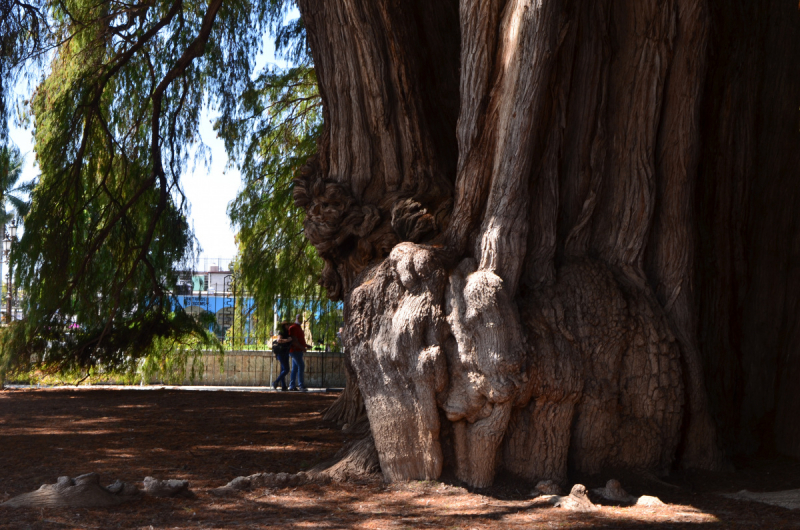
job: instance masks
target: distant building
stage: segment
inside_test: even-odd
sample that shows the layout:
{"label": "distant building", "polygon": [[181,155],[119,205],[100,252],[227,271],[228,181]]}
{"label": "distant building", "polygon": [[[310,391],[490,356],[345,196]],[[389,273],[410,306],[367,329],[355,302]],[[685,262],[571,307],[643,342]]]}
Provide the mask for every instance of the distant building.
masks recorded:
{"label": "distant building", "polygon": [[208,313],[214,316],[214,323],[209,325],[209,330],[221,338],[225,337],[228,330],[233,324],[235,307],[244,313],[245,317],[242,321],[241,332],[245,338],[245,344],[250,334],[249,326],[253,319],[247,317],[256,309],[253,298],[239,287],[235,285],[233,272],[229,270],[219,270],[218,265],[210,265],[208,271],[195,271],[179,273],[180,280],[176,295],[178,302],[189,315],[198,316]]}
{"label": "distant building", "polygon": [[[203,270],[178,272],[179,280],[175,295],[179,303],[188,314],[199,317],[204,314],[214,315],[213,323],[209,325],[209,331],[213,332],[221,339],[225,338],[234,321],[235,308],[242,312],[244,318],[239,321],[233,337],[239,343],[239,333],[244,344],[256,343],[255,334],[251,334],[251,324],[253,328],[260,318],[267,318],[268,313],[272,313],[272,330],[278,328],[278,317],[277,313],[258,307],[251,295],[242,289],[241,285],[236,285],[234,273],[230,268],[231,260],[213,260],[217,263],[210,263],[207,257],[201,265]],[[306,342],[311,345],[313,336],[311,328],[311,319],[320,318],[318,314],[312,315],[307,312],[303,326],[306,336]],[[294,321],[294,315],[284,315],[287,320]],[[226,266],[220,267],[223,262]]]}

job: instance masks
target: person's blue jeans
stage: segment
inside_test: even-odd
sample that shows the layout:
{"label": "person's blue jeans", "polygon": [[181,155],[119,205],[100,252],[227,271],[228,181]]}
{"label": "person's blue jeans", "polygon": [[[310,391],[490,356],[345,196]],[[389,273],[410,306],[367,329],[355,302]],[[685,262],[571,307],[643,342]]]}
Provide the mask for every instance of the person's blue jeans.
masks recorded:
{"label": "person's blue jeans", "polygon": [[272,387],[277,388],[279,382],[281,387],[281,388],[285,389],[287,387],[286,383],[285,376],[290,373],[289,362],[289,353],[280,353],[275,355],[280,364],[281,368],[280,373],[277,378],[273,383]]}
{"label": "person's blue jeans", "polygon": [[300,388],[305,388],[304,379],[304,371],[305,367],[304,358],[304,352],[300,351],[301,352],[290,352],[289,355],[292,360],[292,364],[289,388],[291,389],[299,387]]}

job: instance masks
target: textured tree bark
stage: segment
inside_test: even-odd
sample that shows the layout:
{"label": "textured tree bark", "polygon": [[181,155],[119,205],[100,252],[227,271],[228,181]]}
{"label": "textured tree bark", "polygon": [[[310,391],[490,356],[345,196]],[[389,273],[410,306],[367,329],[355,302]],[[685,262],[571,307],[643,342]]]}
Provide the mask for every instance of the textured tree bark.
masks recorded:
{"label": "textured tree bark", "polygon": [[[300,0],[325,106],[325,131],[316,157],[308,162],[295,186],[295,202],[307,210],[306,233],[327,263],[322,281],[332,297],[344,299],[347,349],[386,480],[435,479],[447,465],[468,485],[487,487],[500,467],[528,479],[566,481],[568,468],[590,473],[614,466],[663,472],[676,465],[714,470],[724,464],[723,449],[750,448],[763,420],[769,420],[781,451],[800,454],[799,432],[791,419],[800,404],[791,389],[800,374],[796,323],[798,282],[789,271],[800,253],[795,197],[799,167],[797,114],[785,110],[800,101],[800,74],[788,71],[800,58],[800,19],[788,0],[756,5],[740,0],[731,10],[700,0],[460,0],[393,2],[389,0]],[[757,124],[758,115],[768,116],[777,127]]]}
{"label": "textured tree bark", "polygon": [[326,421],[333,421],[344,428],[349,430],[364,420],[366,420],[366,414],[362,397],[358,388],[358,383],[350,359],[346,357],[345,362],[345,369],[346,383],[343,391],[336,400],[324,413],[323,418]]}
{"label": "textured tree bark", "polygon": [[711,3],[711,14],[720,27],[731,30],[713,32],[710,68],[704,96],[707,101],[702,122],[703,147],[696,204],[701,264],[696,268],[699,293],[699,334],[707,384],[715,391],[709,394],[714,416],[719,419],[721,437],[731,452],[746,453],[767,449],[800,458],[800,428],[796,419],[800,410],[800,344],[797,339],[800,286],[796,273],[800,250],[800,220],[798,176],[800,169],[800,115],[800,74],[795,66],[800,60],[800,13],[795,2],[777,0],[755,4],[739,0],[725,7]]}

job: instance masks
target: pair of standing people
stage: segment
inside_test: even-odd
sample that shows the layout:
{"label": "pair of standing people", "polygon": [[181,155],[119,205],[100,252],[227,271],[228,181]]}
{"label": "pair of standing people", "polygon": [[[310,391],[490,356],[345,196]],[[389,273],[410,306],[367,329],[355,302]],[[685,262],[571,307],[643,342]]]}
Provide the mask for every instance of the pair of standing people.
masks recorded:
{"label": "pair of standing people", "polygon": [[[281,366],[281,371],[278,377],[273,383],[272,387],[276,390],[280,382],[282,392],[287,390],[285,376],[290,373],[289,391],[307,391],[304,382],[304,354],[307,347],[305,340],[305,334],[302,328],[303,319],[301,315],[297,315],[294,324],[287,321],[280,324],[278,332],[278,339],[273,342],[273,350]],[[289,370],[289,361],[290,357],[292,361],[291,374]]]}

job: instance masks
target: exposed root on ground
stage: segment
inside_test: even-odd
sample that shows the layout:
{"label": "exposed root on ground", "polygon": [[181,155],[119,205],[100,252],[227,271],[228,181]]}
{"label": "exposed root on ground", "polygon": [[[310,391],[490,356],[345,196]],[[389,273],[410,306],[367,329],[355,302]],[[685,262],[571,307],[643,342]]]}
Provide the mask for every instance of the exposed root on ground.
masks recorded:
{"label": "exposed root on ground", "polygon": [[73,478],[65,476],[59,477],[56,484],[44,484],[38,490],[17,496],[0,505],[4,507],[41,507],[45,508],[62,507],[85,508],[114,506],[133,500],[138,500],[141,496],[140,490],[131,484],[122,482],[118,480],[106,487],[100,485],[99,475],[95,473],[89,473]]}
{"label": "exposed root on ground", "polygon": [[258,488],[275,488],[296,487],[311,483],[326,484],[330,482],[330,478],[324,475],[301,471],[295,474],[285,473],[260,473],[247,476],[240,476],[235,478],[224,486],[210,490],[211,494],[219,496],[225,496],[238,491],[248,491]]}
{"label": "exposed root on ground", "polygon": [[125,502],[141,499],[142,493],[155,497],[173,497],[194,498],[195,494],[189,490],[189,482],[185,480],[159,480],[149,476],[144,479],[144,491],[139,490],[135,485],[118,480],[106,487],[100,486],[100,479],[98,473],[88,473],[72,478],[65,476],[59,477],[56,484],[43,484],[38,490],[17,496],[0,505],[6,507],[63,507],[86,508],[116,506]]}
{"label": "exposed root on ground", "polygon": [[145,493],[154,497],[173,497],[194,498],[195,494],[189,490],[189,482],[186,480],[178,480],[174,479],[164,480],[159,480],[149,476],[144,479],[144,485]]}
{"label": "exposed root on ground", "polygon": [[325,484],[376,476],[380,471],[378,456],[371,433],[367,435],[345,446],[332,458],[318,465],[306,472],[302,471],[293,474],[287,473],[261,473],[248,476],[241,476],[234,479],[224,486],[210,491],[213,495],[224,496],[239,491],[248,491],[258,488],[276,488],[295,487],[311,483],[320,484]]}

